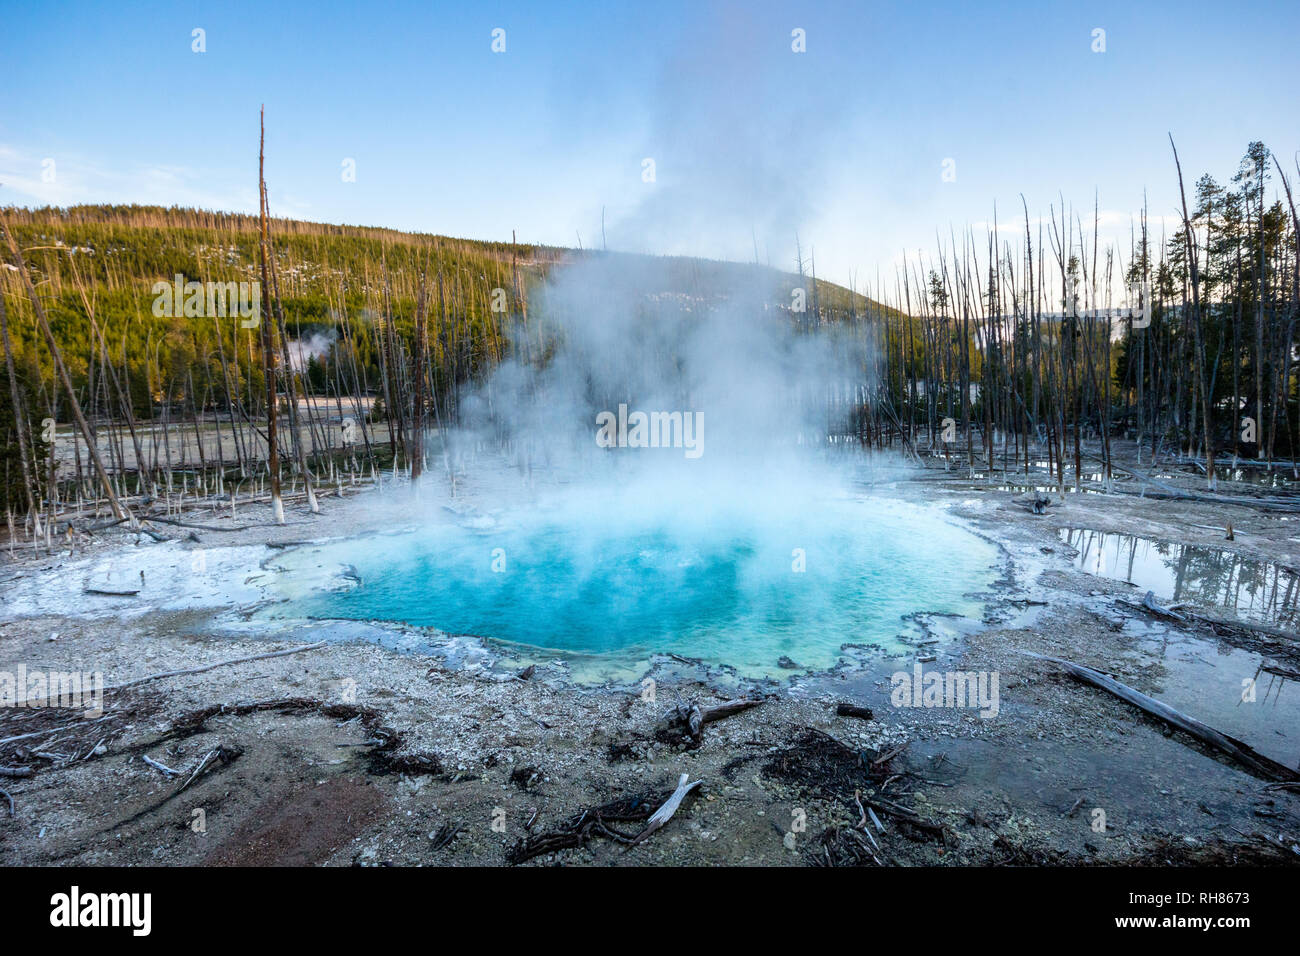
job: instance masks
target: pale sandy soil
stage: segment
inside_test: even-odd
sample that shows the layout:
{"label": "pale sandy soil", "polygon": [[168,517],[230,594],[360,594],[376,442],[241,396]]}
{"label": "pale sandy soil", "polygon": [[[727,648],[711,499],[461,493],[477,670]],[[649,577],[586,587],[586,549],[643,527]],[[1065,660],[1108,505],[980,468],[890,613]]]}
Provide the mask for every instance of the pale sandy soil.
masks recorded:
{"label": "pale sandy soil", "polygon": [[[568,663],[523,658],[490,643],[435,640],[425,653],[403,651],[411,629],[265,623],[250,604],[266,597],[257,579],[282,553],[266,544],[392,531],[409,511],[397,491],[324,498],[318,517],[295,505],[284,528],[267,528],[265,509],[250,505],[237,516],[249,531],[208,532],[159,544],[118,529],[73,541],[74,554],[35,557],[20,551],[0,564],[0,669],[99,670],[108,684],[328,639],[325,648],[150,682],[109,696],[103,721],[82,720],[66,710],[0,710],[0,742],[0,763],[35,772],[0,780],[15,810],[0,796],[0,862],[11,864],[504,864],[514,849],[599,807],[607,832],[636,834],[644,817],[630,796],[656,805],[684,772],[705,781],[666,827],[633,849],[587,825],[583,846],[537,855],[537,863],[791,865],[849,861],[945,864],[1028,863],[1300,862],[1298,798],[1022,651],[1060,656],[1095,667],[1243,738],[1264,753],[1291,754],[1297,749],[1296,685],[1238,707],[1242,680],[1264,659],[1297,665],[1295,644],[1163,623],[1114,601],[1140,599],[1129,586],[1073,570],[1056,529],[1081,526],[1208,545],[1291,566],[1300,565],[1300,524],[1245,507],[1075,494],[1034,517],[1020,494],[927,477],[876,491],[933,502],[1005,548],[1009,571],[980,620],[900,658],[858,657],[833,671],[752,682],[688,661],[657,657],[647,673],[657,681],[655,702],[643,701],[640,674],[600,688],[575,684]],[[966,710],[893,707],[887,677],[924,652],[937,655],[932,667],[1000,673],[1000,714],[987,721]],[[763,705],[705,727],[697,747],[655,729],[664,711],[679,700],[712,703],[744,694],[766,696]],[[854,791],[947,832],[883,814],[874,842],[849,832],[860,820]],[[124,585],[144,569],[144,591],[135,598],[98,598],[80,593],[97,568]],[[841,699],[872,708],[874,720],[835,716]],[[1215,529],[1230,520],[1239,533],[1232,543]],[[230,525],[229,517],[196,515],[197,523]],[[174,779],[144,761],[145,756],[180,772]],[[537,664],[530,680],[514,677],[527,662]],[[491,494],[470,484],[463,497]]]}

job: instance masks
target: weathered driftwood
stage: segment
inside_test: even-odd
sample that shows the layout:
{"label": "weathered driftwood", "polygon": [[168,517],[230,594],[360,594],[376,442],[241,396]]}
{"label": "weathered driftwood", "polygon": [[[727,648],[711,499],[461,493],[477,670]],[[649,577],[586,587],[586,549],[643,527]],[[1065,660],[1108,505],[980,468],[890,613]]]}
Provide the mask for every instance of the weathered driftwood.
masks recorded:
{"label": "weathered driftwood", "polygon": [[139,595],[139,589],[113,590],[88,587],[83,589],[83,593],[91,595],[121,597],[130,597]]}
{"label": "weathered driftwood", "polygon": [[646,828],[632,840],[631,846],[636,846],[645,840],[669,821],[680,806],[685,797],[694,789],[703,783],[702,778],[688,783],[689,774],[681,773],[677,787],[665,803],[649,818]]}
{"label": "weathered driftwood", "polygon": [[879,831],[884,832],[885,828],[877,816],[872,808],[868,805],[867,810],[871,820]]}
{"label": "weathered driftwood", "polygon": [[705,725],[731,716],[757,706],[764,702],[761,698],[738,698],[710,707],[701,707],[698,703],[680,704],[670,710],[660,724],[660,733],[684,733],[697,743]]}
{"label": "weathered driftwood", "polygon": [[147,755],[141,755],[143,761],[150,766],[158,770],[168,776],[178,776],[180,771],[175,770],[160,762],[151,758]]}
{"label": "weathered driftwood", "polygon": [[687,710],[685,717],[688,733],[693,738],[698,738],[702,732],[703,722],[703,714],[698,704],[692,703]]}
{"label": "weathered driftwood", "polygon": [[171,796],[175,796],[186,789],[201,775],[218,761],[223,764],[228,764],[242,755],[243,749],[236,746],[230,747],[219,745],[207,752],[187,779]]}
{"label": "weathered driftwood", "polygon": [[884,765],[904,751],[908,745],[908,741],[904,742],[890,751],[883,754],[871,761],[872,767],[878,767]]}
{"label": "weathered driftwood", "polygon": [[0,766],[0,777],[17,778],[24,778],[32,776],[35,771],[29,767],[18,767]]}
{"label": "weathered driftwood", "polygon": [[1171,608],[1167,608],[1156,603],[1153,592],[1148,590],[1145,595],[1142,602],[1142,606],[1154,614],[1167,617],[1181,621],[1186,620],[1185,615],[1175,611]]}
{"label": "weathered driftwood", "polygon": [[1121,598],[1117,599],[1117,603],[1150,613],[1156,616],[1180,622],[1186,622],[1186,616],[1172,609],[1160,605],[1156,602],[1152,591],[1148,591],[1141,602],[1134,602]]}
{"label": "weathered driftwood", "polygon": [[1196,719],[1182,713],[1166,704],[1140,692],[1105,673],[1067,660],[1027,652],[1033,656],[1060,666],[1077,679],[1105,690],[1138,708],[1145,713],[1189,734],[1208,746],[1231,757],[1258,775],[1272,780],[1289,781],[1300,781],[1300,773],[1259,753],[1242,741],[1220,732]]}

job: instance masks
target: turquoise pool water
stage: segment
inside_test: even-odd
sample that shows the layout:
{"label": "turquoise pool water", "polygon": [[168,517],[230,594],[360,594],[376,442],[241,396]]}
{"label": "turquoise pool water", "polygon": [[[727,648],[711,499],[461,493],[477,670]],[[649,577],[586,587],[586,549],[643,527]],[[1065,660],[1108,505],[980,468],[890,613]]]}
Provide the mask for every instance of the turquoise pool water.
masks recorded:
{"label": "turquoise pool water", "polygon": [[354,540],[287,554],[283,565],[343,570],[330,586],[297,597],[295,609],[310,617],[403,622],[545,649],[558,655],[595,655],[641,660],[658,651],[730,665],[747,674],[774,673],[783,656],[803,667],[832,667],[844,643],[874,643],[897,647],[904,615],[920,611],[977,615],[982,603],[973,593],[984,591],[997,574],[998,549],[927,508],[899,502],[840,498],[774,509],[758,517],[742,508],[668,514],[649,506],[642,513],[590,503],[456,518],[448,514],[418,531]]}

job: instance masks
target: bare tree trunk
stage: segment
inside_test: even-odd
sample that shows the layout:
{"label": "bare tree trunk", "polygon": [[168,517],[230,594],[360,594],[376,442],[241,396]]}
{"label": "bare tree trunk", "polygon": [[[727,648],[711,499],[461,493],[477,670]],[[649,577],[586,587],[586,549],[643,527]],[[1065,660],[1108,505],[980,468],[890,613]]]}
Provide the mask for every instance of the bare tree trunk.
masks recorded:
{"label": "bare tree trunk", "polygon": [[414,352],[414,415],[411,457],[412,461],[412,482],[418,480],[423,472],[424,444],[425,367],[427,360],[427,350],[425,330],[426,316],[426,297],[425,274],[421,271],[417,301]]}
{"label": "bare tree trunk", "polygon": [[270,289],[268,266],[267,205],[264,172],[264,106],[261,113],[259,147],[260,245],[260,260],[262,292],[258,305],[262,351],[262,359],[267,409],[268,468],[270,479],[273,519],[276,524],[283,525],[285,520],[281,489],[276,427],[277,421],[275,359],[272,341],[272,321],[263,305]]}
{"label": "bare tree trunk", "polygon": [[1181,168],[1173,141],[1170,135],[1171,147],[1173,151],[1178,174],[1184,231],[1193,297],[1191,318],[1194,336],[1195,360],[1199,382],[1199,391],[1201,400],[1207,476],[1210,490],[1215,490],[1216,478],[1214,470],[1214,450],[1211,417],[1211,398],[1206,387],[1205,356],[1202,338],[1201,317],[1200,282],[1197,250],[1188,216]]}

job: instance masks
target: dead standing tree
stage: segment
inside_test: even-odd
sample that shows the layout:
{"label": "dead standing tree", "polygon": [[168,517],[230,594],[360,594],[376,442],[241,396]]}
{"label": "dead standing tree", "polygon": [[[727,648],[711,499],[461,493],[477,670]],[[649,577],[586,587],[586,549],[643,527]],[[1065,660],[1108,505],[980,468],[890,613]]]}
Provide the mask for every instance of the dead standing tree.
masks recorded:
{"label": "dead standing tree", "polygon": [[426,366],[428,360],[426,330],[426,294],[425,273],[421,272],[417,297],[414,351],[414,414],[411,455],[411,481],[417,481],[422,474],[424,462],[424,406],[425,402],[424,389]]}
{"label": "dead standing tree", "polygon": [[[271,488],[273,519],[276,524],[284,525],[285,519],[281,490],[276,425],[277,420],[276,397],[275,355],[273,348],[271,324],[259,300],[257,306],[261,337],[262,355],[267,411],[268,468]],[[264,175],[264,106],[260,115],[259,159],[260,231],[260,262],[262,297],[266,296],[269,288],[266,189]]]}
{"label": "dead standing tree", "polygon": [[[285,369],[287,392],[287,417],[297,468],[302,478],[305,495],[310,512],[317,515],[320,509],[312,484],[312,476],[308,465],[298,409],[298,375],[291,360],[287,328],[280,293],[276,267],[273,257],[269,262],[272,286],[269,290],[271,300],[270,317],[275,323],[278,331],[280,344],[280,357]],[[304,395],[306,399],[309,418],[308,431],[314,445],[315,437],[310,424],[310,411],[313,401],[304,383]],[[264,212],[268,212],[264,182],[261,189]]]}
{"label": "dead standing tree", "polygon": [[1202,411],[1207,475],[1209,488],[1213,491],[1216,486],[1214,466],[1214,450],[1211,411],[1212,400],[1207,387],[1205,353],[1201,323],[1200,277],[1198,267],[1198,253],[1191,224],[1188,215],[1182,172],[1174,142],[1170,134],[1170,140],[1178,175],[1183,221],[1183,226],[1192,291],[1191,323],[1193,334],[1193,346]]}

